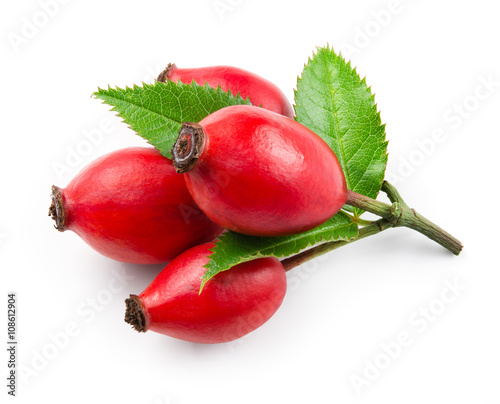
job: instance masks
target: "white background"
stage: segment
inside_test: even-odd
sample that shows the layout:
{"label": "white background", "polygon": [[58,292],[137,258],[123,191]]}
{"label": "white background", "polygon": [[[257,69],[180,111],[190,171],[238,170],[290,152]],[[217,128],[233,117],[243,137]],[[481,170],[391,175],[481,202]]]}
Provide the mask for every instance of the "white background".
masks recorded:
{"label": "white background", "polygon": [[[493,0],[458,1],[444,0],[316,1],[212,0],[200,1],[60,1],[57,7],[43,7],[50,0],[3,1],[1,8],[1,192],[0,243],[1,274],[0,305],[0,343],[7,340],[6,300],[9,290],[18,293],[18,365],[23,367],[23,377],[19,375],[16,401],[23,403],[239,403],[500,403],[500,350],[498,237],[495,233],[498,197],[500,70],[498,8]],[[47,215],[51,184],[63,187],[82,167],[99,156],[122,147],[146,144],[100,102],[89,97],[99,86],[150,83],[169,61],[185,67],[225,64],[246,68],[276,83],[292,101],[296,79],[314,48],[328,43],[348,56],[374,91],[390,141],[388,173],[409,204],[459,238],[466,247],[458,258],[419,234],[406,229],[392,229],[289,272],[289,291],[281,308],[269,322],[252,334],[234,343],[208,346],[182,342],[155,333],[137,334],[123,321],[124,301],[129,293],[139,293],[162,268],[122,264],[98,255],[73,233],[57,233]],[[1,355],[2,400],[6,397],[7,357]],[[403,332],[408,344],[397,349],[394,344]],[[123,286],[119,292],[110,293],[117,276]],[[393,359],[388,357],[383,347],[392,347]],[[441,129],[440,144],[431,137]],[[94,145],[87,142],[89,132],[94,135]]]}

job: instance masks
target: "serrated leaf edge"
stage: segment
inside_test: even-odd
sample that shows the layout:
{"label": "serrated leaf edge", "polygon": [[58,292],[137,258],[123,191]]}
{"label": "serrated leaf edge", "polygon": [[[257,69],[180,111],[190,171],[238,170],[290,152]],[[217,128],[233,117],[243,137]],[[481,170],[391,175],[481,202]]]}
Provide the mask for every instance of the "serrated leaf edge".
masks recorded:
{"label": "serrated leaf edge", "polygon": [[[388,154],[387,150],[388,142],[386,135],[386,123],[383,122],[381,118],[381,113],[375,100],[375,94],[372,90],[372,87],[367,85],[366,76],[361,78],[356,67],[353,68],[351,64],[351,60],[346,60],[340,51],[337,55],[334,49],[328,44],[325,46],[317,46],[315,51],[313,51],[312,56],[309,56],[306,63],[304,63],[304,67],[301,75],[297,76],[297,87],[294,91],[294,101],[293,108],[297,119],[297,111],[296,98],[298,91],[299,83],[303,80],[302,76],[305,69],[312,63],[314,58],[321,53],[328,53],[337,56],[345,65],[348,69],[352,70],[352,73],[359,78],[360,82],[365,85],[370,94],[368,99],[372,104],[371,109],[375,112],[374,116],[381,122],[378,130],[382,130],[384,137],[381,146],[385,148],[385,152],[382,158],[383,162],[385,162],[384,171],[381,178],[385,178],[385,173],[387,169]],[[358,217],[364,212],[358,208],[351,209],[354,213],[355,217]],[[356,184],[350,184],[349,189],[356,186]],[[334,119],[337,123],[337,118]],[[381,190],[379,189],[377,193]]]}
{"label": "serrated leaf edge", "polygon": [[[212,275],[207,276],[209,262],[203,266],[207,269],[202,277],[202,281],[200,289],[200,293],[207,282],[219,273],[229,269],[239,264],[259,258],[270,257],[282,258],[297,254],[311,247],[334,241],[349,241],[356,237],[358,233],[358,227],[355,221],[351,221],[350,223],[343,226],[339,226],[334,229],[346,228],[356,226],[356,235],[351,237],[346,237],[339,235],[332,234],[329,238],[319,234],[327,230],[319,231],[315,234],[310,234],[306,237],[314,237],[315,242],[308,242],[306,246],[302,248],[294,248],[290,254],[274,254],[270,253],[268,254],[258,251],[247,256],[243,257],[240,255],[237,262],[232,264],[230,268],[223,269]],[[212,253],[209,257],[213,254],[218,242],[220,242],[227,233],[225,233],[219,236],[217,243],[210,250]],[[278,246],[291,243],[295,240],[288,239],[281,244],[273,245],[273,250]],[[301,238],[301,234],[288,237],[295,237],[296,241]]]}

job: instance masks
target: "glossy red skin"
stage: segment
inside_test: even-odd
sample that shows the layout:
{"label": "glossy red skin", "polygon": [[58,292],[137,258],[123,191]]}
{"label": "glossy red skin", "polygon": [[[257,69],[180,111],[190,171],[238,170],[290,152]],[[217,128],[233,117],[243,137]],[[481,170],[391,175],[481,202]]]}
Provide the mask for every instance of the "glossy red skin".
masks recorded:
{"label": "glossy red skin", "polygon": [[205,134],[205,144],[199,160],[192,170],[186,173],[186,183],[198,206],[215,222],[233,231],[254,236],[277,236],[295,234],[317,227],[337,213],[347,201],[347,188],[344,174],[333,151],[320,137],[298,122],[258,107],[248,106],[231,106],[217,111],[199,122]]}
{"label": "glossy red skin", "polygon": [[164,157],[154,148],[134,147],[113,152],[98,159],[82,170],[68,185],[62,192],[66,217],[66,229],[74,231],[89,245],[103,255],[122,262],[145,264],[163,263],[168,262],[182,252],[195,245],[212,240],[222,229],[206,217],[195,204],[185,185],[184,178],[175,172],[171,161]]}
{"label": "glossy red skin", "polygon": [[264,324],[279,308],[284,298],[287,286],[285,271],[279,260],[273,257],[257,259],[237,265],[229,270],[221,272],[206,283],[199,295],[201,278],[206,270],[204,266],[209,260],[213,243],[207,243],[188,250],[169,263],[146,289],[139,295],[146,318],[146,329],[176,338],[192,342],[209,344],[227,342],[240,338]]}
{"label": "glossy red skin", "polygon": [[194,80],[198,85],[204,85],[206,81],[210,87],[216,88],[220,85],[224,92],[230,90],[235,97],[239,93],[245,100],[248,96],[252,105],[261,106],[266,109],[288,117],[293,118],[294,114],[293,108],[282,91],[275,85],[271,82],[255,74],[245,70],[228,66],[219,66],[199,68],[179,68],[175,65],[172,65],[168,75],[168,79],[175,82],[180,81],[189,85]]}

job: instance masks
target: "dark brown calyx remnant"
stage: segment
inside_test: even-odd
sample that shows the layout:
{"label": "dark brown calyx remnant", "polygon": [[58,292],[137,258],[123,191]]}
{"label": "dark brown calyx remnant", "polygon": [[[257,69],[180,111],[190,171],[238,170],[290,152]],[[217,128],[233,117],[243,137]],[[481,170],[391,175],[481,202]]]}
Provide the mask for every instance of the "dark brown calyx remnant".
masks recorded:
{"label": "dark brown calyx remnant", "polygon": [[161,82],[166,82],[170,73],[171,70],[177,67],[176,66],[176,65],[172,63],[169,63],[165,69],[159,74],[156,80],[156,81]]}
{"label": "dark brown calyx remnant", "polygon": [[142,304],[138,296],[134,295],[130,295],[128,299],[125,300],[126,305],[125,322],[131,325],[136,331],[141,332],[146,332],[146,319],[142,305]]}
{"label": "dark brown calyx remnant", "polygon": [[172,149],[172,159],[175,170],[179,173],[188,172],[196,165],[201,154],[205,143],[205,135],[200,124],[189,122],[183,123],[178,137]]}
{"label": "dark brown calyx remnant", "polygon": [[51,203],[48,214],[55,222],[54,226],[57,230],[62,232],[65,231],[66,221],[66,215],[62,196],[61,189],[55,186],[52,186]]}

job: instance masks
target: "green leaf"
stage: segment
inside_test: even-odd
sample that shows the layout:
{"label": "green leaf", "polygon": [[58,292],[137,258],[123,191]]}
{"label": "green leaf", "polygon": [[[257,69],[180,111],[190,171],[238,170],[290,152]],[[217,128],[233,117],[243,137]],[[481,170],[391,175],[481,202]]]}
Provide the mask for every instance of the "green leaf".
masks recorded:
{"label": "green leaf", "polygon": [[[355,69],[329,47],[317,48],[317,53],[310,58],[298,80],[295,95],[295,104],[296,120],[300,122],[319,135],[328,143],[335,153],[344,171],[349,189],[375,199],[383,183],[387,159],[387,143],[385,139],[385,125],[381,125],[381,119],[370,88],[367,85],[365,79],[361,80]],[[364,211],[354,208],[354,216],[358,216]]]}
{"label": "green leaf", "polygon": [[176,83],[170,81],[165,82],[157,82],[123,89],[117,88],[100,89],[92,95],[112,106],[114,111],[139,135],[145,139],[156,148],[167,158],[171,158],[170,152],[177,137],[183,122],[198,122],[208,115],[226,106],[244,104],[250,104],[250,101],[223,91],[220,87],[216,89],[212,88],[207,85],[201,86],[194,82],[190,84]]}
{"label": "green leaf", "polygon": [[340,212],[323,224],[316,228],[293,236],[273,237],[258,237],[248,236],[229,231],[220,236],[212,251],[211,259],[205,266],[207,270],[202,279],[202,288],[208,280],[220,272],[228,269],[240,263],[262,257],[273,256],[279,258],[296,254],[310,246],[328,241],[349,240],[358,236],[358,227],[349,215]]}

